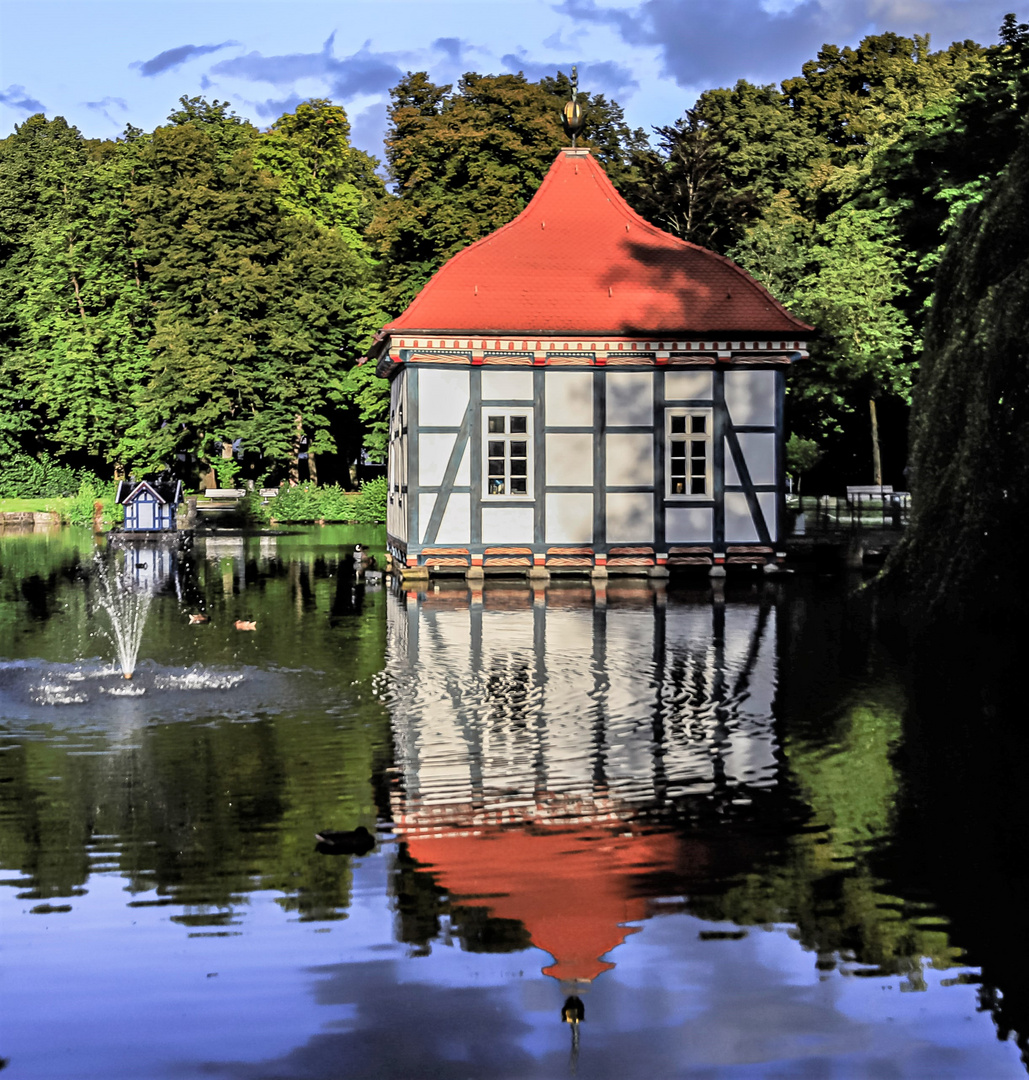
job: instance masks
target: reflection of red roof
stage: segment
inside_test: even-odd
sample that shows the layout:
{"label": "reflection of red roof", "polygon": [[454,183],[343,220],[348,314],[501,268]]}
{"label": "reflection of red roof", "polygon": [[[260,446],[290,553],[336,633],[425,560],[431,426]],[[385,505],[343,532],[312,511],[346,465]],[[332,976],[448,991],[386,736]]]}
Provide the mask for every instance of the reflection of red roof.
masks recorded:
{"label": "reflection of red roof", "polygon": [[715,334],[803,336],[812,329],[787,313],[756,281],[727,259],[661,231],[631,210],[588,151],[564,150],[559,155],[529,205],[512,222],[454,255],[433,277],[401,316],[385,328],[388,332],[420,331],[647,334]]}
{"label": "reflection of red roof", "polygon": [[489,908],[494,917],[521,920],[535,945],[553,955],[555,962],[542,972],[561,980],[591,980],[614,964],[599,959],[622,943],[636,929],[623,925],[646,918],[647,900],[635,893],[633,877],[646,873],[672,870],[676,864],[677,841],[671,834],[617,835],[596,825],[576,828],[514,829],[489,828],[476,835],[406,836],[410,855],[433,871],[439,884],[460,904]]}

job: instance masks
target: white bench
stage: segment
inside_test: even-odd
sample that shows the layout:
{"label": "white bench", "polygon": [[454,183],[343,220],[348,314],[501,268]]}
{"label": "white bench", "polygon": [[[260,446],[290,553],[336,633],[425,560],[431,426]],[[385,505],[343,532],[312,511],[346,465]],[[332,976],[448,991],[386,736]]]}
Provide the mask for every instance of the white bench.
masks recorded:
{"label": "white bench", "polygon": [[847,487],[847,503],[860,505],[864,504],[887,506],[898,506],[906,508],[910,505],[910,492],[895,492],[891,485],[852,485]]}
{"label": "white bench", "polygon": [[244,489],[225,489],[211,488],[203,491],[197,501],[197,511],[204,514],[227,512],[235,510],[237,501],[247,493]]}
{"label": "white bench", "polygon": [[861,504],[865,502],[882,504],[887,497],[893,494],[893,485],[848,485],[846,489],[847,502]]}

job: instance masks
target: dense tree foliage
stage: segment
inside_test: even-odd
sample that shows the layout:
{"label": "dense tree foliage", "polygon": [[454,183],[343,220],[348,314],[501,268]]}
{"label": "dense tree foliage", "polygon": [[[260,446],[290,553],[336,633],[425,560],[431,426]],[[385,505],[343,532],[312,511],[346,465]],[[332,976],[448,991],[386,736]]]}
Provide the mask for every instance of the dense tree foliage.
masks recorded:
{"label": "dense tree foliage", "polygon": [[[208,109],[203,116],[177,116],[173,124],[156,130],[142,157],[150,182],[138,190],[134,206],[138,219],[135,236],[150,283],[153,312],[152,371],[139,400],[139,418],[135,427],[144,464],[152,469],[180,452],[204,457],[211,445],[254,449],[274,461],[295,461],[305,437],[309,453],[333,452],[331,409],[343,403],[340,352],[357,337],[347,305],[350,292],[360,290],[365,276],[361,258],[353,252],[354,239],[308,214],[289,213],[282,203],[278,178],[254,164],[254,135],[221,109]],[[290,174],[289,199],[317,203],[326,197],[321,185],[297,183],[295,168]]]}
{"label": "dense tree foliage", "polygon": [[0,451],[30,450],[114,460],[118,453],[125,401],[145,370],[147,324],[144,295],[130,240],[131,222],[123,202],[130,182],[131,149],[127,144],[100,146],[88,143],[62,120],[33,116],[6,141],[0,163],[0,228],[2,235],[0,322],[2,329]]}
{"label": "dense tree foliage", "polygon": [[946,248],[937,281],[914,408],[912,461],[916,497],[913,520],[896,568],[910,576],[919,596],[929,609],[974,609],[994,616],[1007,608],[1014,614],[1024,606],[1024,588],[1013,588],[1009,561],[1020,542],[1029,513],[1029,356],[1025,334],[1025,313],[1029,300],[1029,223],[1025,211],[1029,193],[1029,129],[1023,120],[1017,149],[991,190],[962,217]]}
{"label": "dense tree foliage", "polygon": [[348,378],[350,364],[386,316],[379,306],[375,262],[363,234],[385,190],[371,159],[350,147],[345,111],[324,101],[307,102],[262,134],[219,102],[185,98],[166,124],[148,135],[130,128],[119,142],[91,143],[59,118],[32,117],[0,146],[0,248],[2,371],[0,452],[51,452],[79,463],[152,472],[168,466],[183,476],[215,459],[224,482],[245,466],[256,478],[296,476],[303,456],[314,479],[316,457],[343,448],[345,461],[356,457],[362,442],[360,414],[370,410]]}

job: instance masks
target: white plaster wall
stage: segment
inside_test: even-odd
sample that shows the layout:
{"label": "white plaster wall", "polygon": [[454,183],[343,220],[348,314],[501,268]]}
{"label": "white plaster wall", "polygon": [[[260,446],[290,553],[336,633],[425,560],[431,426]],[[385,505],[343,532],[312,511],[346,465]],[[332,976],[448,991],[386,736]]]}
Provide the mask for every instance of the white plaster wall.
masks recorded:
{"label": "white plaster wall", "polygon": [[585,433],[546,433],[545,438],[545,468],[546,484],[551,485],[592,487],[594,481],[593,458],[593,435]]}
{"label": "white plaster wall", "polygon": [[[740,492],[725,492],[725,538],[727,543],[758,543],[760,538],[755,524],[750,514],[745,493]],[[774,492],[757,493],[757,499],[772,541],[776,540],[777,530],[776,511],[777,497]]]}
{"label": "white plaster wall", "polygon": [[[399,539],[408,540],[408,519],[410,506],[409,475],[409,462],[408,457],[410,442],[410,434],[402,434],[397,442],[398,463],[397,478],[399,482],[400,490],[397,494],[397,503],[400,516],[400,521],[396,535]],[[404,399],[406,409],[406,393]]]}
{"label": "white plaster wall", "polygon": [[608,427],[644,425],[653,426],[653,374],[649,372],[614,372],[610,371],[606,373],[607,401],[606,419]]}
{"label": "white plaster wall", "polygon": [[593,372],[560,371],[548,370],[545,374],[545,394],[546,422],[548,427],[573,426],[593,426]]}
{"label": "white plaster wall", "polygon": [[774,371],[754,370],[741,370],[725,372],[725,400],[733,425],[774,425],[775,377]]}
{"label": "white plaster wall", "polygon": [[665,376],[665,397],[667,402],[673,402],[691,400],[711,400],[713,395],[712,382],[712,372],[704,370],[685,370],[681,371],[666,371]]}
{"label": "white plaster wall", "polygon": [[533,372],[529,370],[519,371],[511,371],[483,369],[481,373],[481,394],[483,402],[495,400],[533,400]]}
{"label": "white plaster wall", "polygon": [[534,509],[529,507],[483,507],[482,512],[481,533],[483,544],[533,543]]}
{"label": "white plaster wall", "polygon": [[776,541],[778,529],[776,509],[777,509],[777,495],[773,492],[758,493],[757,497],[772,541]]}
{"label": "white plaster wall", "polygon": [[548,493],[545,498],[546,521],[545,530],[545,539],[547,544],[587,544],[593,542],[593,493]]}
{"label": "white plaster wall", "polygon": [[709,507],[678,507],[668,506],[666,510],[666,542],[671,543],[710,543],[713,539],[713,509]]}
{"label": "white plaster wall", "polygon": [[751,433],[744,432],[737,435],[753,484],[774,484],[776,480],[775,457],[775,434]]}
{"label": "white plaster wall", "polygon": [[455,486],[470,486],[470,466],[471,454],[469,441],[465,446],[455,477]]}
{"label": "white plaster wall", "polygon": [[470,494],[465,492],[452,492],[449,496],[437,536],[435,542],[439,544],[467,544],[470,540]]}
{"label": "white plaster wall", "polygon": [[418,426],[451,426],[458,427],[463,423],[469,399],[469,372],[458,369],[452,370],[418,369]]}
{"label": "white plaster wall", "polygon": [[655,452],[653,435],[649,433],[635,433],[631,434],[607,434],[605,441],[606,457],[606,486],[652,486],[654,482],[654,458]]}
{"label": "white plaster wall", "polygon": [[[437,487],[442,483],[445,470],[456,442],[457,432],[453,433],[422,433],[419,438],[419,474],[418,481],[420,487]],[[468,483],[467,478],[464,483]]]}
{"label": "white plaster wall", "polygon": [[724,497],[725,513],[725,539],[727,543],[757,543],[759,539],[759,534],[751,516],[745,494],[741,492],[726,492]]}
{"label": "white plaster wall", "polygon": [[418,534],[421,543],[425,543],[426,529],[438,496],[436,492],[429,493],[421,492],[418,497]]}
{"label": "white plaster wall", "polygon": [[[419,529],[422,543],[449,544],[467,544],[470,539],[470,494],[465,492],[448,494],[444,491],[438,494],[422,492],[419,496]],[[445,499],[445,507],[439,529],[435,538],[431,542],[428,537],[428,523],[438,499]]]}
{"label": "white plaster wall", "polygon": [[608,543],[652,543],[654,539],[653,496],[649,493],[608,492],[606,498],[606,538]]}
{"label": "white plaster wall", "polygon": [[388,474],[390,490],[387,501],[387,531],[402,541],[407,539],[407,531],[405,495],[402,490],[393,490],[394,486],[401,489],[406,483],[406,439],[400,434],[402,417],[400,410],[404,402],[404,384],[407,373],[401,372],[392,382],[390,388],[391,412],[391,427],[388,451],[389,455],[389,467]]}
{"label": "white plaster wall", "polygon": [[735,461],[732,454],[729,439],[724,439],[724,484],[728,486],[739,486],[741,482],[735,465]]}

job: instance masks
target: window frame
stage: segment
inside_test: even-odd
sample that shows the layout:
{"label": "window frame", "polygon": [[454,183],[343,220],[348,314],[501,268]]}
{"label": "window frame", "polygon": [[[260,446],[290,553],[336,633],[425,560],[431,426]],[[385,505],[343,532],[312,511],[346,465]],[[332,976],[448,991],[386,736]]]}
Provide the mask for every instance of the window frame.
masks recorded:
{"label": "window frame", "polygon": [[[667,500],[682,501],[711,501],[714,497],[713,454],[713,408],[680,406],[665,408],[665,496]],[[677,442],[685,442],[688,446],[695,442],[703,442],[705,463],[704,476],[705,491],[701,493],[674,492],[672,470],[673,444]],[[705,421],[703,436],[689,430],[682,433],[672,433],[673,419],[687,417],[687,428],[691,427],[689,417],[703,417]],[[684,479],[689,480],[692,475],[687,468]],[[687,452],[686,459],[687,463],[693,460],[692,455]]]}
{"label": "window frame", "polygon": [[[502,406],[483,406],[482,411],[481,434],[482,442],[481,501],[497,502],[506,501],[525,502],[534,499],[534,407]],[[511,469],[512,457],[510,450],[511,442],[525,441],[526,447],[526,493],[510,493],[512,475]],[[502,440],[505,444],[504,460],[505,466],[504,479],[505,493],[490,493],[490,443]],[[490,417],[504,417],[505,431],[491,433],[489,429]],[[512,417],[525,418],[525,433],[510,431],[510,421]]]}

